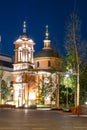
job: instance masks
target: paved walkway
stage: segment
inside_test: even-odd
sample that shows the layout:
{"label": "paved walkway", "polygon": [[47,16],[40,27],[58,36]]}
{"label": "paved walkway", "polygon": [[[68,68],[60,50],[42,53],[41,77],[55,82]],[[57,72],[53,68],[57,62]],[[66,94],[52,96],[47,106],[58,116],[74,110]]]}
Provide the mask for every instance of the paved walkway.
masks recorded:
{"label": "paved walkway", "polygon": [[69,114],[56,111],[39,111],[35,110],[19,109],[0,109],[0,130],[87,130],[87,115],[81,115],[79,116],[70,114],[69,112]]}

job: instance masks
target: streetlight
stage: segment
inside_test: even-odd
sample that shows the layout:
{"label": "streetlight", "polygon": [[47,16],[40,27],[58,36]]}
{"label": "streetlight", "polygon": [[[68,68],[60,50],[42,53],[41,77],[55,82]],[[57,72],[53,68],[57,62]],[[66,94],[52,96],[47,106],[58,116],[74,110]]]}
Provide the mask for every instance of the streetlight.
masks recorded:
{"label": "streetlight", "polygon": [[[69,107],[68,100],[68,84],[66,88],[67,90],[66,99],[66,103],[67,109]],[[67,73],[65,76],[65,78],[69,78],[69,74]]]}

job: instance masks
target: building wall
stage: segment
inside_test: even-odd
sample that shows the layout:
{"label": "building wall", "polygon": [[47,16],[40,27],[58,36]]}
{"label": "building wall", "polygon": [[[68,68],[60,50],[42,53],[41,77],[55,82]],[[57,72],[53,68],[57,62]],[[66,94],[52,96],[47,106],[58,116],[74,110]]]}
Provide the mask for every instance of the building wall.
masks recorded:
{"label": "building wall", "polygon": [[[39,58],[34,58],[35,64],[35,68],[38,69],[52,69],[56,68],[56,70],[61,71],[62,69],[62,59],[61,58],[51,57],[37,57]],[[38,63],[39,61],[39,65],[38,67]],[[50,65],[49,63],[50,61]]]}
{"label": "building wall", "polygon": [[[1,81],[4,80],[7,84],[8,87],[11,87],[13,79],[13,66],[12,68],[13,58],[11,56],[0,54],[0,87],[1,85]],[[12,93],[9,95],[9,99],[7,100],[12,100],[12,97],[10,97],[13,93]]]}

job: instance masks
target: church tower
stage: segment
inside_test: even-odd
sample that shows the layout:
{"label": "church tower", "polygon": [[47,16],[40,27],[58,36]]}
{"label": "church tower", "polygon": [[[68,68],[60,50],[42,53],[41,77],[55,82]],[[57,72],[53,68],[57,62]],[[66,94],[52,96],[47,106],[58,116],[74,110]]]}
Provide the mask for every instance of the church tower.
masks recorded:
{"label": "church tower", "polygon": [[22,106],[28,102],[29,94],[29,76],[32,72],[32,71],[34,68],[34,58],[33,60],[34,46],[35,44],[33,40],[27,35],[26,27],[26,23],[24,20],[23,28],[23,32],[21,36],[14,42],[15,48],[15,60],[13,66],[14,71],[13,74],[14,80],[13,78],[14,93],[13,97],[14,103],[16,106]]}
{"label": "church tower", "polygon": [[[34,67],[33,62],[34,64],[33,55],[34,51],[34,47],[33,47],[35,44],[32,39],[31,40],[27,34],[26,29],[26,23],[24,20],[23,28],[23,32],[21,36],[14,42],[15,46],[15,63],[28,63],[26,67],[30,68],[31,66],[33,68]],[[22,67],[21,69],[23,69]]]}

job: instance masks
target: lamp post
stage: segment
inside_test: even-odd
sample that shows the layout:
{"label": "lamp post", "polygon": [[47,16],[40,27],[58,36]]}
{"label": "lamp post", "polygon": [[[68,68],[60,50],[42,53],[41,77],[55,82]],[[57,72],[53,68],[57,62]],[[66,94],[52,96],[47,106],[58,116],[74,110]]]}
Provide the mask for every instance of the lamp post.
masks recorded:
{"label": "lamp post", "polygon": [[[69,107],[68,101],[69,103],[68,96],[68,89],[69,85],[68,87],[68,81],[67,83],[66,92],[67,90],[66,99],[66,106]],[[67,74],[66,73],[65,78],[69,78],[69,74]]]}
{"label": "lamp post", "polygon": [[59,76],[60,75],[56,74],[56,106],[57,110],[59,107],[59,81],[60,83],[59,79]]}

